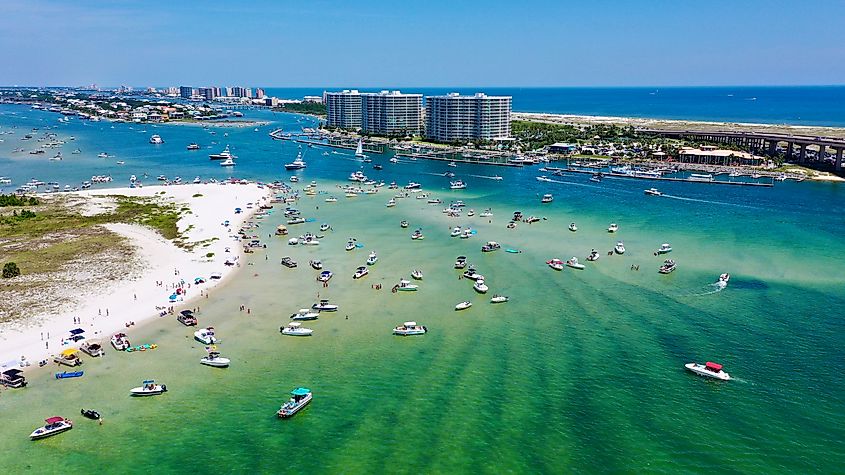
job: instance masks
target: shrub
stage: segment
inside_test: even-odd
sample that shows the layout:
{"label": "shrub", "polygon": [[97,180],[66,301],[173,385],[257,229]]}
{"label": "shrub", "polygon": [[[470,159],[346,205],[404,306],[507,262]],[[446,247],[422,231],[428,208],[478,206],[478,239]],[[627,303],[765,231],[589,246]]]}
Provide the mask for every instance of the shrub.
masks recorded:
{"label": "shrub", "polygon": [[212,258],[214,255],[214,253],[212,252],[210,252],[206,254],[206,258]]}
{"label": "shrub", "polygon": [[20,275],[20,270],[17,265],[13,262],[9,262],[4,265],[2,273],[2,278],[12,278]]}

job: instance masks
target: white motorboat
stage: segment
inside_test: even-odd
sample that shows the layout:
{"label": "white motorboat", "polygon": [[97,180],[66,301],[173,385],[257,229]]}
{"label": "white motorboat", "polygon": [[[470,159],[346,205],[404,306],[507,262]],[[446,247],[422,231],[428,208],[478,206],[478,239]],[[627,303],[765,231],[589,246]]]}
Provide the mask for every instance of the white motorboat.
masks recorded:
{"label": "white motorboat", "polygon": [[320,312],[333,312],[338,310],[338,305],[330,304],[328,299],[321,299],[319,302],[312,305],[312,309],[316,310]]}
{"label": "white motorboat", "polygon": [[422,335],[426,333],[427,329],[425,326],[417,324],[417,322],[409,321],[410,322],[405,322],[401,325],[398,326],[393,329],[393,334],[396,335],[403,336]]}
{"label": "white motorboat", "polygon": [[615,252],[620,255],[625,253],[625,249],[623,241],[618,241],[615,246],[614,249]]}
{"label": "white motorboat", "polygon": [[201,358],[200,363],[207,366],[223,368],[230,366],[230,358],[221,357],[219,352],[213,350],[209,350],[207,356]]}
{"label": "white motorboat", "polygon": [[541,199],[541,203],[551,203],[553,200],[553,195],[551,194],[544,194],[542,198]]}
{"label": "white motorboat", "polygon": [[152,135],[149,140],[150,143],[153,144],[163,144],[164,142],[162,138],[158,135]]}
{"label": "white motorboat", "polygon": [[319,259],[309,260],[309,264],[313,269],[318,270],[322,270],[323,266],[322,262]]}
{"label": "white motorboat", "polygon": [[672,248],[669,243],[664,243],[657,249],[656,253],[657,255],[664,254],[668,253],[672,251]]}
{"label": "white motorboat", "polygon": [[414,231],[415,232],[411,235],[411,239],[414,240],[420,240],[424,239],[424,235],[423,235],[421,230],[419,229],[418,229]]}
{"label": "white motorboat", "polygon": [[486,244],[481,247],[481,251],[484,252],[492,252],[500,249],[501,247],[499,243],[492,241],[488,241]]}
{"label": "white motorboat", "polygon": [[285,170],[295,170],[302,169],[307,167],[306,162],[303,161],[302,156],[300,151],[297,156],[293,162],[284,165]]}
{"label": "white motorboat", "polygon": [[235,164],[234,160],[231,158],[227,158],[220,163],[221,166],[226,167],[234,166]]}
{"label": "white motorboat", "polygon": [[371,251],[366,261],[367,266],[373,265],[378,261],[378,257],[375,251]]}
{"label": "white motorboat", "polygon": [[146,380],[142,382],[142,386],[133,388],[129,391],[131,396],[149,396],[158,395],[162,394],[167,391],[166,385],[162,384],[158,384],[151,380]]}
{"label": "white motorboat", "polygon": [[329,197],[325,199],[325,203],[326,202],[332,203],[337,202],[337,199],[334,197]]}
{"label": "white motorboat", "polygon": [[30,440],[37,440],[46,438],[64,432],[73,428],[73,422],[62,417],[54,416],[56,417],[51,417],[45,420],[46,424],[45,425],[34,430],[30,435]]}
{"label": "white motorboat", "polygon": [[659,273],[664,274],[668,274],[672,272],[676,269],[676,265],[675,261],[671,259],[666,259],[659,269]]}
{"label": "white motorboat", "polygon": [[416,269],[411,272],[411,274],[412,278],[416,280],[422,280],[423,278],[423,274],[421,270]]}
{"label": "white motorboat", "polygon": [[569,230],[573,232],[576,232],[578,228],[574,222],[572,222],[568,227]]}
{"label": "white motorboat", "polygon": [[399,291],[418,291],[418,286],[405,279],[401,279],[399,283],[394,288]]}
{"label": "white motorboat", "polygon": [[302,387],[300,387],[291,391],[291,398],[281,406],[277,412],[277,416],[282,419],[291,417],[294,415],[310,403],[312,399],[312,393],[310,389]]}
{"label": "white motorboat", "polygon": [[509,297],[501,295],[495,295],[491,298],[490,302],[495,304],[498,303],[503,303],[508,302],[509,298]]}
{"label": "white motorboat", "polygon": [[325,270],[321,272],[319,276],[317,276],[317,280],[321,282],[327,282],[333,277],[333,273],[329,270]]}
{"label": "white motorboat", "polygon": [[484,279],[477,279],[474,284],[473,287],[474,290],[479,293],[486,293],[489,289],[489,288],[485,283]]}
{"label": "white motorboat", "polygon": [[724,274],[721,274],[717,282],[717,284],[721,284],[725,287],[727,285],[730,279],[730,274],[726,273],[722,273]]}
{"label": "white motorboat", "polygon": [[280,328],[280,332],[284,335],[291,336],[311,336],[313,333],[314,330],[302,327],[300,322],[293,321]]}
{"label": "white motorboat", "polygon": [[230,159],[234,157],[231,153],[228,144],[224,149],[223,151],[218,154],[210,154],[209,157],[212,160],[223,160]]}
{"label": "white motorboat", "polygon": [[453,161],[451,161],[447,163],[447,166],[452,167],[457,167],[457,164]]}
{"label": "white motorboat", "polygon": [[607,230],[610,233],[614,233],[618,231],[619,227],[616,223],[611,223]]}
{"label": "white motorboat", "polygon": [[298,245],[299,243],[299,239],[295,237],[288,239],[288,245]]}
{"label": "white motorboat", "polygon": [[210,345],[216,343],[217,339],[215,335],[214,327],[209,327],[200,329],[194,332],[194,339],[206,345]]}
{"label": "white motorboat", "polygon": [[493,215],[492,211],[489,208],[479,214],[480,217],[492,217]]}
{"label": "white motorboat", "polygon": [[468,239],[472,237],[473,233],[472,229],[468,228],[463,230],[460,236],[460,239]]}
{"label": "white motorboat", "polygon": [[353,240],[349,240],[346,244],[345,246],[345,250],[347,251],[351,251],[355,249],[356,245],[354,241]]}
{"label": "white motorboat", "polygon": [[588,261],[595,261],[599,259],[600,255],[600,254],[596,249],[592,249],[590,254],[587,258]]}
{"label": "white motorboat", "polygon": [[467,260],[466,256],[458,256],[456,259],[454,266],[455,269],[461,269],[465,268],[467,264]]}
{"label": "white motorboat", "polygon": [[730,375],[723,371],[723,365],[712,362],[706,362],[705,364],[695,363],[689,363],[685,364],[685,368],[694,373],[701,376],[727,381],[731,379]]}
{"label": "white motorboat", "polygon": [[393,207],[397,204],[396,203],[395,199],[391,198],[386,204],[386,207]]}
{"label": "white motorboat", "polygon": [[579,263],[577,257],[572,257],[572,258],[566,261],[566,266],[576,269],[581,270],[582,270],[586,267],[583,264]]}
{"label": "white motorboat", "polygon": [[462,229],[460,226],[457,226],[453,228],[450,234],[450,237],[457,237],[461,235]]}
{"label": "white motorboat", "polygon": [[457,180],[455,181],[451,181],[450,184],[450,189],[456,190],[459,189],[465,189],[466,187],[466,183],[465,183],[461,180]]}
{"label": "white motorboat", "polygon": [[482,279],[484,278],[482,274],[477,273],[475,268],[473,267],[475,266],[469,266],[469,268],[463,273],[463,277],[472,280],[476,281],[474,280]]}
{"label": "white motorboat", "polygon": [[326,223],[322,223],[319,228],[320,232],[325,232],[331,229],[331,226],[328,224]]}
{"label": "white motorboat", "polygon": [[546,262],[551,268],[558,271],[562,271],[564,267],[564,262],[559,259],[555,258]]}
{"label": "white motorboat", "polygon": [[93,357],[105,356],[105,352],[103,348],[100,343],[96,341],[86,340],[81,344],[80,349],[83,352]]}
{"label": "white motorboat", "polygon": [[353,275],[353,279],[359,279],[367,275],[368,273],[368,268],[365,266],[361,266],[359,267],[358,267]]}
{"label": "white motorboat", "polygon": [[187,150],[199,150],[200,148],[201,147],[197,144],[195,143],[190,143],[187,147],[186,146]]}
{"label": "white motorboat", "polygon": [[652,188],[644,190],[645,195],[656,196],[662,196],[662,192],[661,192],[655,188]]}
{"label": "white motorboat", "polygon": [[130,342],[126,334],[122,333],[115,333],[111,338],[111,343],[114,348],[119,351],[124,351],[131,347]]}
{"label": "white motorboat", "polygon": [[294,175],[290,177],[289,180],[292,183],[298,183],[300,178]]}
{"label": "white motorboat", "polygon": [[456,305],[455,308],[456,311],[464,310],[470,308],[472,305],[472,303],[468,301],[464,301]]}
{"label": "white motorboat", "polygon": [[419,189],[421,188],[421,184],[411,181],[409,181],[409,182],[404,188],[408,190],[412,190]]}
{"label": "white motorboat", "polygon": [[472,209],[470,209],[467,213],[467,217],[473,217],[475,214],[474,210]]}
{"label": "white motorboat", "polygon": [[300,309],[298,312],[291,315],[290,318],[295,321],[304,321],[315,320],[319,318],[319,313],[314,311],[311,309]]}

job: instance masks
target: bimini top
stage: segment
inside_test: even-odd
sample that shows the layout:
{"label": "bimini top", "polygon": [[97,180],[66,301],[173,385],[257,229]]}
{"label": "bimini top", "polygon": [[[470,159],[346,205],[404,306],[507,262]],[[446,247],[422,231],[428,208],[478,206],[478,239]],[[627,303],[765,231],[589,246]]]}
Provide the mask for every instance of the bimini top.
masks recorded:
{"label": "bimini top", "polygon": [[66,357],[69,356],[75,355],[77,352],[77,350],[75,349],[67,349],[62,352],[61,355]]}
{"label": "bimini top", "polygon": [[722,370],[723,366],[723,365],[717,363],[711,362],[707,362],[705,366],[706,366],[706,368],[717,372]]}
{"label": "bimini top", "polygon": [[55,416],[45,419],[45,423],[46,422],[49,424],[53,424],[64,421],[65,419],[62,417],[56,416]]}
{"label": "bimini top", "polygon": [[408,321],[410,322],[405,322],[404,325],[406,327],[413,327],[417,326],[417,323],[412,321]]}
{"label": "bimini top", "polygon": [[76,329],[70,330],[70,332],[69,333],[74,336],[77,335],[81,334],[85,332],[85,330],[78,328]]}
{"label": "bimini top", "polygon": [[309,388],[299,387],[290,392],[292,393],[291,394],[295,396],[304,396],[312,392]]}
{"label": "bimini top", "polygon": [[12,377],[17,376],[23,373],[23,371],[19,369],[8,369],[10,370],[3,371],[2,375],[3,374]]}
{"label": "bimini top", "polygon": [[152,384],[156,381],[152,380],[144,380],[142,384]]}

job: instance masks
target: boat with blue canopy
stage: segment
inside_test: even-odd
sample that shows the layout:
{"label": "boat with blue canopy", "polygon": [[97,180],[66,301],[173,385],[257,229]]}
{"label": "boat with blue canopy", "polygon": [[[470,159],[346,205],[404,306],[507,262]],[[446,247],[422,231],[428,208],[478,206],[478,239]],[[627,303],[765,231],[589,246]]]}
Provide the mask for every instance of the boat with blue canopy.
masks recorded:
{"label": "boat with blue canopy", "polygon": [[312,393],[310,389],[303,387],[298,387],[291,391],[291,398],[281,406],[281,407],[277,412],[278,418],[288,418],[293,416],[311,402],[312,397]]}

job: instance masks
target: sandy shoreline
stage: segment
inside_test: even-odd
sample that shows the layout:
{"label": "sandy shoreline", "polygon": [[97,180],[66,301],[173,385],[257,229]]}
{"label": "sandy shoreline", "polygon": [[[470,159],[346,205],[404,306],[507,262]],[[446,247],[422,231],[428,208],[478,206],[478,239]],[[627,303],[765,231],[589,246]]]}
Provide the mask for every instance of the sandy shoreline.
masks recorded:
{"label": "sandy shoreline", "polygon": [[[20,366],[22,359],[32,367],[67,348],[78,348],[78,344],[63,344],[71,329],[82,328],[89,339],[96,339],[108,347],[111,334],[124,330],[132,339],[132,327],[125,326],[129,321],[137,325],[157,319],[162,311],[170,306],[187,307],[205,297],[206,292],[231,278],[239,267],[243,251],[237,232],[270,197],[271,190],[256,184],[192,184],[188,185],[103,189],[80,192],[78,196],[88,198],[92,213],[108,205],[108,195],[152,197],[191,208],[179,221],[177,225],[189,243],[203,242],[190,251],[178,247],[150,228],[132,224],[107,224],[108,229],[126,238],[135,248],[140,263],[136,272],[92,294],[74,295],[81,303],[66,302],[58,311],[32,316],[26,323],[16,322],[0,324],[0,365],[3,369]],[[180,296],[174,303],[169,298],[180,285],[186,292]],[[223,274],[220,280],[208,279],[213,272]],[[196,277],[203,277],[207,282],[197,285],[193,284]],[[61,295],[45,295],[45,298],[66,299]],[[243,213],[235,214],[235,207],[243,208]],[[227,260],[236,264],[229,266],[224,264]],[[228,220],[229,226],[221,225]]]}

